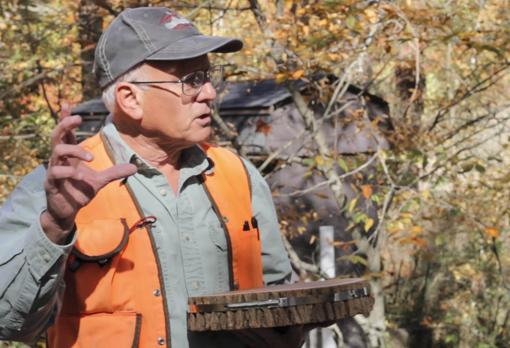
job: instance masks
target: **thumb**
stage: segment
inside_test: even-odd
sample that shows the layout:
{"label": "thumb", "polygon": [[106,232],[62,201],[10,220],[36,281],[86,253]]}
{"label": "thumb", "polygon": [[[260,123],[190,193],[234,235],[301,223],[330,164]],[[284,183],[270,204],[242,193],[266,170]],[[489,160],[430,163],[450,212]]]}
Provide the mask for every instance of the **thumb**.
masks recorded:
{"label": "thumb", "polygon": [[111,167],[100,172],[99,175],[101,179],[102,185],[100,186],[104,186],[113,181],[124,178],[128,177],[136,173],[137,167],[133,164],[126,163],[124,164],[117,164]]}

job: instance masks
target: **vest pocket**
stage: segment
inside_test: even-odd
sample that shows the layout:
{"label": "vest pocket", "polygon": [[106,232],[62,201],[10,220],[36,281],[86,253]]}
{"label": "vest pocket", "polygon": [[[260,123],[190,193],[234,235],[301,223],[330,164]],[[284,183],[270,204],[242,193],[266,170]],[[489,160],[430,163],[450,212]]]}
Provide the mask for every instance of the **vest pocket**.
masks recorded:
{"label": "vest pocket", "polygon": [[55,325],[50,329],[48,337],[49,348],[69,348],[112,347],[124,348],[139,347],[139,340],[141,325],[141,315],[134,312],[116,312],[114,313],[103,313],[80,315],[69,315],[63,314],[59,316]]}
{"label": "vest pocket", "polygon": [[90,263],[96,263],[102,267],[107,263],[117,254],[124,249],[128,242],[130,231],[125,219],[99,219],[85,224],[79,224],[78,229],[78,237],[72,253],[75,257],[74,262],[70,264],[70,269],[75,272],[83,262]]}

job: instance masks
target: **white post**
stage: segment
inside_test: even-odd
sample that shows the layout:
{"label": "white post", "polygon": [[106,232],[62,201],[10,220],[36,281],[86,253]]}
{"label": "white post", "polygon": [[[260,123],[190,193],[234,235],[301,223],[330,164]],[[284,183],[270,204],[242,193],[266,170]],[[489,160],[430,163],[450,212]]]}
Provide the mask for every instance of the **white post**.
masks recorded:
{"label": "white post", "polygon": [[[335,263],[334,236],[334,226],[320,226],[319,230],[320,246],[320,268],[322,273],[328,278],[333,278],[336,276]],[[334,334],[332,330],[328,328],[321,328],[321,334],[322,348],[336,348],[337,346],[335,339]]]}
{"label": "white post", "polygon": [[334,226],[320,226],[319,229],[320,251],[320,268],[321,272],[327,276],[327,278],[334,278],[336,274],[335,269],[335,261],[334,238]]}
{"label": "white post", "polygon": [[[336,276],[335,263],[334,236],[334,226],[319,226],[320,264],[319,264],[322,275],[323,274],[328,278],[333,278]],[[310,332],[309,339],[309,348],[336,348],[337,344],[335,340],[333,331],[328,328],[323,328],[319,329],[315,329]]]}

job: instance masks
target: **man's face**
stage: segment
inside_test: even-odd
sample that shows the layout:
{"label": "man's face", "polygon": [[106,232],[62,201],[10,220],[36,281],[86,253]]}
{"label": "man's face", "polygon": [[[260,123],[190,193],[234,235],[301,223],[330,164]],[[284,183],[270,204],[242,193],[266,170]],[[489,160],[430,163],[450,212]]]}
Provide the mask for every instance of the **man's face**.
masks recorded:
{"label": "man's face", "polygon": [[[190,93],[189,89],[181,83],[160,83],[154,84],[148,83],[143,85],[141,102],[143,111],[143,117],[140,122],[144,132],[164,146],[170,146],[187,147],[207,140],[211,132],[211,104],[216,96],[216,91],[210,82],[206,82],[202,87]],[[205,55],[197,58],[175,62],[162,62],[146,64],[143,69],[146,81],[177,81],[191,73],[202,70],[206,70],[210,67],[209,58]],[[183,93],[183,86],[186,93]]]}

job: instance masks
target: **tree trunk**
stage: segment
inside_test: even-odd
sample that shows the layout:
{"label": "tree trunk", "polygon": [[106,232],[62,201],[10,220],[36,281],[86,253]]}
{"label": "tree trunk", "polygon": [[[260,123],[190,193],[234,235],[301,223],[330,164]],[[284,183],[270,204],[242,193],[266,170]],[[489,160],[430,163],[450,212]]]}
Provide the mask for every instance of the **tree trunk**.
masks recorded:
{"label": "tree trunk", "polygon": [[92,70],[94,58],[94,53],[96,45],[102,32],[102,17],[98,15],[97,7],[87,0],[80,0],[78,11],[79,42],[81,49],[81,54],[80,56],[82,64],[81,70],[82,76],[82,92],[83,100],[88,100],[96,97],[101,94],[101,90],[97,84]]}

